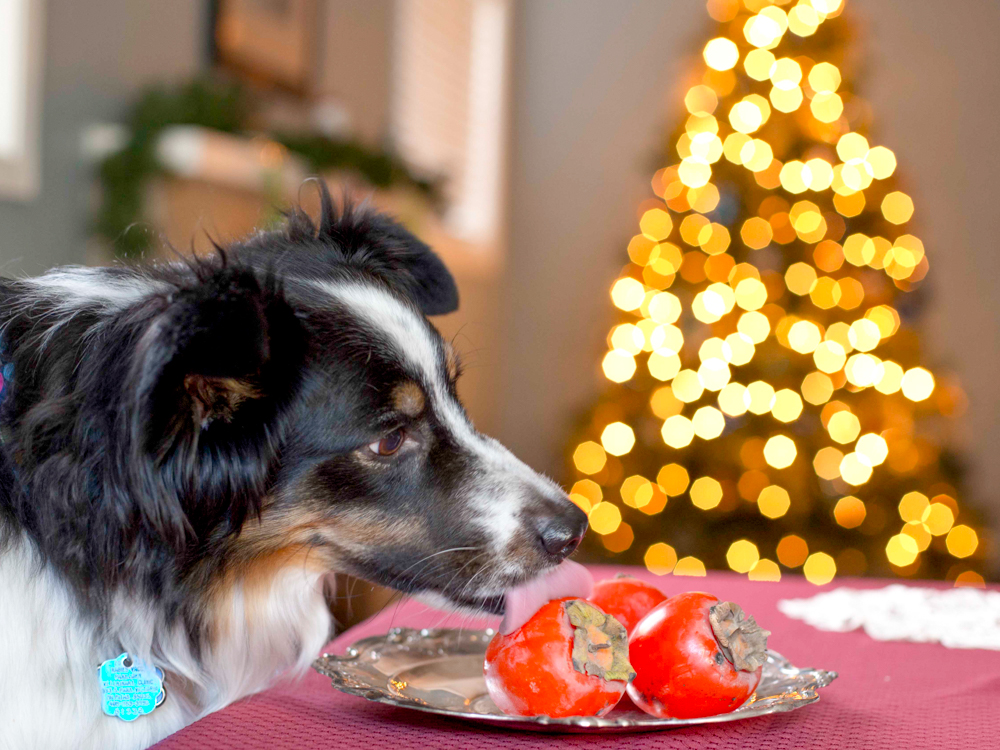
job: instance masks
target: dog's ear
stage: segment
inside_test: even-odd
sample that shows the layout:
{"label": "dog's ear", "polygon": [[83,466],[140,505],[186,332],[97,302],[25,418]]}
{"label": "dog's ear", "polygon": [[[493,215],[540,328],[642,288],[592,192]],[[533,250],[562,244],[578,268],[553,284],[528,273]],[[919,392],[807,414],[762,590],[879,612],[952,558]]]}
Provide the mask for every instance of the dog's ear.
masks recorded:
{"label": "dog's ear", "polygon": [[267,461],[267,448],[282,407],[290,401],[298,382],[305,353],[305,334],[294,312],[272,281],[261,281],[246,267],[201,268],[198,282],[173,294],[142,336],[134,385],[138,403],[134,427],[142,449],[161,463],[179,453],[188,461],[196,461],[198,453],[213,457]]}
{"label": "dog's ear", "polygon": [[406,229],[385,215],[379,214],[358,215],[350,210],[341,220],[340,231],[350,231],[352,221],[365,234],[373,238],[366,253],[359,253],[354,260],[363,263],[364,268],[393,286],[403,290],[418,306],[425,316],[438,315],[454,312],[459,304],[458,290],[453,277],[439,257],[424,243]]}
{"label": "dog's ear", "polygon": [[375,277],[412,299],[426,316],[455,312],[459,303],[457,287],[453,277],[439,257],[427,245],[390,217],[367,208],[359,208],[345,198],[339,211],[335,205],[325,184],[320,180],[320,217],[317,225],[303,210],[295,209],[289,215],[287,229],[282,233],[261,235],[233,249],[236,256],[258,267],[276,269],[289,278],[339,279],[346,269],[355,269]]}

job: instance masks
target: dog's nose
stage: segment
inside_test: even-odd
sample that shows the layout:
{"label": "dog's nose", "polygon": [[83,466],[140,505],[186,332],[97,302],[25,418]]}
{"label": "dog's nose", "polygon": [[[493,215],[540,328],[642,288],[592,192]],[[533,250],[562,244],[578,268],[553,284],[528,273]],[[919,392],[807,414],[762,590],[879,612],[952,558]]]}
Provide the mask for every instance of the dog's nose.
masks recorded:
{"label": "dog's nose", "polygon": [[569,508],[565,509],[558,515],[548,520],[541,528],[539,537],[543,549],[551,556],[560,560],[569,556],[579,545],[588,526],[588,520],[586,514],[575,505],[569,503]]}

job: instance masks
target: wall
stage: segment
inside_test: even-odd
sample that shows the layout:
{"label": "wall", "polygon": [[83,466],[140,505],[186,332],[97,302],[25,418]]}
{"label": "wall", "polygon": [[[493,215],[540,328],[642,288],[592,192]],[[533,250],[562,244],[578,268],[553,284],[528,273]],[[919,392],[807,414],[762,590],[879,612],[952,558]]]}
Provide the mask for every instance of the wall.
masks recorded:
{"label": "wall", "polygon": [[[576,410],[585,407],[602,384],[598,366],[611,313],[607,290],[624,258],[624,244],[634,231],[636,203],[650,195],[647,182],[653,170],[649,158],[664,130],[681,115],[681,77],[705,40],[707,17],[699,0],[662,0],[523,0],[517,8],[509,265],[505,296],[506,335],[500,355],[502,390],[500,437],[533,466],[560,475],[564,435]],[[995,375],[1000,369],[1000,296],[994,291],[1000,274],[1000,219],[993,187],[1000,170],[1000,151],[995,144],[996,118],[1000,111],[1000,46],[994,41],[1000,25],[1000,4],[992,0],[957,0],[948,4],[894,0],[852,0],[851,5],[870,26],[864,43],[870,53],[870,77],[861,88],[874,103],[877,139],[896,151],[905,183],[917,202],[918,232],[929,246],[933,295],[926,321],[931,364],[947,363],[957,369],[972,402],[966,420],[974,492],[1000,511],[1000,463],[992,456],[1000,442],[1000,392]]]}
{"label": "wall", "polygon": [[201,0],[173,0],[157,3],[128,0],[46,0],[44,93],[42,119],[42,193],[31,202],[0,201],[0,275],[36,274],[56,264],[84,262],[93,183],[90,167],[80,160],[80,138],[83,128],[96,121],[117,121],[136,92],[151,81],[190,76],[203,60],[205,12]]}

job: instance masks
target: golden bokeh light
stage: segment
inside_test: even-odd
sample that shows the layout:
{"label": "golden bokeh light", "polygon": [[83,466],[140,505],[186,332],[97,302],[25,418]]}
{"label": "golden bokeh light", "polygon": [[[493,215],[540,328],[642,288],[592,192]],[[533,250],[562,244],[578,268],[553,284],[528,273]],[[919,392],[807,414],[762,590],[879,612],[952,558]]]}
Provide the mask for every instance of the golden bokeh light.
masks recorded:
{"label": "golden bokeh light", "polygon": [[785,283],[788,289],[793,293],[800,296],[808,295],[813,289],[817,282],[817,275],[815,270],[811,265],[801,262],[791,264],[785,274]]}
{"label": "golden bokeh light", "polygon": [[686,468],[676,463],[664,465],[657,474],[657,484],[665,494],[671,497],[676,497],[684,493],[687,489],[689,485],[689,475]]}
{"label": "golden bokeh light", "polygon": [[843,112],[843,99],[838,93],[827,93],[817,93],[813,98],[810,104],[810,109],[814,117],[819,121],[825,123],[832,123],[838,120],[841,116]]}
{"label": "golden bokeh light", "polygon": [[871,477],[873,469],[870,463],[868,463],[865,457],[855,452],[852,452],[845,455],[840,464],[839,471],[842,479],[849,484],[856,486],[866,483]]}
{"label": "golden bokeh light", "polygon": [[685,186],[693,188],[699,188],[705,186],[711,178],[712,174],[712,170],[710,164],[703,158],[694,156],[690,156],[683,159],[678,167],[678,175],[680,180]]}
{"label": "golden bokeh light", "polygon": [[[686,109],[693,115],[700,117],[706,117],[712,114],[715,110],[718,104],[718,99],[714,90],[708,86],[702,85],[697,85],[688,90],[684,100]],[[688,156],[693,155],[693,149],[690,149],[690,144],[685,143],[683,147],[686,151],[682,156]]]}
{"label": "golden bokeh light", "polygon": [[744,60],[744,68],[747,74],[753,79],[759,81],[764,81],[770,79],[770,72],[775,60],[773,53],[765,49],[755,49],[748,52]]}
{"label": "golden bokeh light", "polygon": [[667,544],[662,542],[658,542],[649,546],[644,556],[644,563],[647,569],[652,573],[656,575],[666,575],[673,571],[678,559],[674,548]]}
{"label": "golden bokeh light", "polygon": [[809,554],[809,549],[805,540],[801,537],[792,533],[782,538],[777,546],[776,552],[779,562],[787,567],[792,568],[801,566],[806,560]]}
{"label": "golden bokeh light", "polygon": [[889,149],[883,146],[877,146],[869,151],[865,159],[866,163],[870,166],[873,176],[878,180],[886,179],[892,175],[895,170],[897,164],[895,154]]}
{"label": "golden bokeh light", "polygon": [[700,438],[707,440],[719,437],[722,433],[725,427],[725,418],[721,412],[713,407],[709,406],[705,406],[698,409],[692,417],[692,426],[695,434]]}
{"label": "golden bokeh light", "polygon": [[706,569],[704,563],[700,560],[692,556],[688,556],[680,559],[674,567],[673,574],[679,576],[704,577],[706,574]]}
{"label": "golden bokeh light", "polygon": [[680,413],[683,409],[683,403],[676,399],[670,386],[663,386],[655,390],[650,398],[650,407],[653,414],[661,420],[665,420],[670,417]]}
{"label": "golden bokeh light", "polygon": [[743,397],[747,410],[754,414],[761,415],[769,412],[774,404],[775,396],[774,388],[768,383],[764,381],[754,381],[748,385]]}
{"label": "golden bokeh light", "polygon": [[838,68],[832,64],[827,62],[821,62],[813,66],[810,71],[808,77],[808,82],[811,88],[818,94],[828,94],[836,92],[839,88],[842,82],[842,77]]}
{"label": "golden bokeh light", "polygon": [[901,518],[905,522],[912,522],[921,521],[924,513],[930,507],[930,502],[926,495],[917,491],[912,491],[907,493],[902,497],[898,506],[898,511]]}
{"label": "golden bokeh light", "polygon": [[833,558],[825,552],[816,552],[808,556],[803,566],[803,572],[807,581],[815,585],[823,585],[832,581],[836,574],[836,564]]}
{"label": "golden bokeh light", "polygon": [[926,551],[930,544],[932,537],[923,524],[919,522],[905,524],[901,533],[911,537],[916,543],[918,551],[922,552]]}
{"label": "golden bokeh light", "polygon": [[748,540],[743,539],[733,542],[730,546],[726,554],[727,563],[731,569],[738,573],[747,573],[756,565],[760,558],[759,550],[755,544]]}
{"label": "golden bokeh light", "polygon": [[790,423],[798,419],[803,409],[803,405],[802,400],[798,393],[790,389],[781,389],[775,393],[774,402],[771,409],[772,416],[781,422]]}
{"label": "golden bokeh light", "polygon": [[616,530],[610,534],[602,536],[601,540],[602,544],[609,552],[618,553],[624,552],[630,548],[634,540],[634,532],[631,526],[627,522],[622,522]]}
{"label": "golden bokeh light", "polygon": [[839,343],[831,341],[825,341],[819,345],[813,353],[814,362],[819,370],[826,373],[835,373],[842,369],[846,361],[846,354],[844,349]]}
{"label": "golden bokeh light", "polygon": [[852,347],[862,352],[868,352],[877,347],[881,340],[882,335],[878,325],[871,320],[866,318],[862,318],[853,322],[849,328],[848,335],[848,339]]}
{"label": "golden bokeh light", "polygon": [[651,296],[648,306],[648,312],[650,319],[662,324],[673,324],[680,316],[682,310],[680,301],[674,294],[667,292],[661,292]]}
{"label": "golden bokeh light", "polygon": [[974,554],[979,544],[978,536],[975,530],[966,525],[956,525],[947,533],[946,540],[946,545],[949,553],[956,558],[966,558]]}
{"label": "golden bokeh light", "polygon": [[933,502],[924,511],[921,516],[921,521],[931,535],[936,536],[942,536],[948,533],[954,525],[954,514],[950,507],[940,502]]}
{"label": "golden bokeh light", "polygon": [[790,438],[784,435],[775,435],[767,440],[764,447],[764,456],[767,463],[771,466],[778,469],[783,469],[788,467],[794,462],[797,452],[794,441]]}
{"label": "golden bokeh light", "polygon": [[820,478],[831,481],[840,477],[840,466],[845,454],[830,445],[819,450],[816,454],[813,461],[814,471]]}
{"label": "golden bokeh light", "polygon": [[573,460],[574,464],[579,471],[584,474],[595,474],[601,471],[604,467],[607,460],[607,456],[604,448],[598,443],[591,441],[587,441],[578,445],[573,454]]}
{"label": "golden bokeh light", "polygon": [[882,371],[882,376],[875,384],[875,388],[881,393],[888,395],[899,391],[902,383],[904,372],[901,366],[894,362],[886,360],[881,363]]}
{"label": "golden bokeh light", "polygon": [[719,407],[724,414],[734,417],[739,417],[746,413],[749,399],[746,395],[746,387],[741,384],[733,382],[725,386],[720,392],[718,398]]}
{"label": "golden bokeh light", "polygon": [[[770,14],[766,14],[762,11],[757,15],[753,16],[746,21],[743,30],[744,36],[749,43],[755,47],[762,48],[769,48],[775,46],[781,38],[784,32],[781,21]],[[779,8],[769,7],[763,10],[776,10],[783,18],[787,18]]]}
{"label": "golden bokeh light", "polygon": [[850,495],[840,498],[836,504],[833,511],[836,522],[841,526],[847,529],[853,529],[858,527],[864,522],[867,513],[865,505],[863,501],[856,497]]}
{"label": "golden bokeh light", "polygon": [[870,149],[868,140],[863,136],[858,133],[851,132],[844,135],[838,140],[836,148],[837,153],[840,158],[845,164],[855,159],[863,159],[867,156]]}
{"label": "golden bokeh light", "polygon": [[652,353],[647,361],[647,367],[651,375],[658,380],[662,381],[666,381],[675,377],[679,371],[681,363],[679,357],[673,353],[665,353],[656,351]]}
{"label": "golden bokeh light", "polygon": [[615,327],[612,331],[610,338],[610,343],[613,348],[623,350],[632,355],[638,354],[643,349],[645,337],[641,329],[634,325],[626,323]]}
{"label": "golden bokeh light", "polygon": [[816,350],[817,346],[821,343],[822,335],[818,326],[810,321],[802,320],[793,324],[788,333],[788,340],[792,349],[803,354],[809,354]]}
{"label": "golden bokeh light", "polygon": [[841,444],[846,444],[856,440],[860,432],[861,427],[860,422],[857,416],[847,409],[843,409],[832,415],[827,423],[826,427],[832,439]]}
{"label": "golden bokeh light", "polygon": [[753,278],[744,278],[736,285],[735,292],[736,304],[741,308],[748,311],[754,311],[763,307],[767,299],[767,290],[765,285],[757,279]]}
{"label": "golden bokeh light", "polygon": [[617,530],[622,521],[621,512],[617,506],[609,502],[600,502],[592,508],[589,514],[589,520],[590,528],[599,534],[611,534]]}
{"label": "golden bokeh light", "polygon": [[912,537],[902,533],[892,536],[889,540],[885,548],[887,560],[891,563],[899,567],[905,567],[913,564],[916,560],[920,552],[916,542]]}
{"label": "golden bokeh light", "polygon": [[659,208],[653,208],[645,212],[640,220],[640,229],[643,235],[649,239],[656,241],[664,240],[670,235],[673,225],[672,219],[666,210]]}
{"label": "golden bokeh light", "polygon": [[813,372],[806,375],[802,382],[801,389],[804,400],[813,405],[818,405],[826,403],[832,396],[834,390],[834,386],[832,380],[826,373],[820,372]]}
{"label": "golden bokeh light", "polygon": [[917,402],[927,399],[934,392],[935,382],[933,376],[929,371],[921,367],[916,367],[908,370],[903,374],[900,385],[903,395],[910,400]]}
{"label": "golden bokeh light", "polygon": [[849,357],[844,368],[844,372],[849,383],[862,388],[874,385],[882,377],[881,362],[875,357],[865,354],[857,354]]}
{"label": "golden bokeh light", "polygon": [[611,292],[612,301],[619,308],[626,311],[636,310],[642,303],[645,298],[645,290],[641,282],[631,278],[621,278],[613,286]]}
{"label": "golden bokeh light", "polygon": [[676,415],[666,419],[661,429],[661,435],[665,444],[673,448],[678,449],[685,447],[690,444],[694,437],[694,428],[692,422],[688,418],[681,415]]}
{"label": "golden bokeh light", "polygon": [[759,344],[765,341],[770,332],[770,323],[767,317],[759,312],[754,311],[743,314],[740,318],[737,324],[737,328],[738,332],[745,335],[755,344]]}
{"label": "golden bokeh light", "polygon": [[703,510],[710,510],[717,507],[720,503],[723,497],[723,490],[721,484],[716,480],[710,477],[702,477],[695,480],[691,485],[689,493],[692,504],[696,507]]}
{"label": "golden bokeh light", "polygon": [[632,428],[621,422],[613,422],[605,427],[601,435],[601,442],[605,450],[610,454],[614,456],[621,456],[626,454],[631,451],[635,443],[635,436]]}
{"label": "golden bokeh light", "polygon": [[883,200],[881,206],[882,213],[887,220],[894,224],[903,224],[910,220],[914,211],[914,207],[912,199],[904,193],[896,191],[886,195]]}
{"label": "golden bokeh light", "polygon": [[776,562],[762,557],[749,572],[748,577],[750,581],[777,582],[781,580],[780,568]]}
{"label": "golden bokeh light", "polygon": [[622,350],[616,349],[607,353],[602,362],[602,368],[605,375],[611,381],[620,383],[628,380],[634,375],[636,368],[635,358],[629,352]]}
{"label": "golden bokeh light", "polygon": [[968,570],[961,573],[955,578],[955,587],[964,587],[985,588],[985,580],[982,575],[974,571]]}
{"label": "golden bokeh light", "polygon": [[588,511],[604,499],[604,494],[601,490],[601,486],[592,479],[583,479],[574,483],[569,492],[570,499],[579,498],[586,501],[586,508],[577,500],[573,500],[578,505],[586,511]]}
{"label": "golden bokeh light", "polygon": [[863,457],[872,466],[877,466],[882,464],[888,456],[888,444],[882,436],[875,433],[868,433],[859,437],[856,447],[856,452]]}
{"label": "golden bokeh light", "polygon": [[714,70],[722,71],[732,69],[739,60],[739,51],[735,43],[724,37],[718,37],[708,42],[703,51],[703,56],[707,65]]}
{"label": "golden bokeh light", "polygon": [[771,485],[761,490],[756,501],[761,514],[768,518],[774,519],[779,518],[785,515],[790,507],[791,502],[789,493],[782,487],[775,485]]}
{"label": "golden bokeh light", "polygon": [[629,507],[640,509],[649,504],[653,496],[653,484],[640,475],[633,475],[626,478],[622,483],[619,489],[619,493],[624,504]]}
{"label": "golden bokeh light", "polygon": [[724,360],[712,358],[702,363],[697,372],[698,379],[706,391],[719,391],[728,383],[731,377],[731,372],[729,366]]}
{"label": "golden bokeh light", "polygon": [[815,33],[822,19],[815,9],[811,5],[804,3],[791,8],[788,13],[788,27],[791,32],[802,37],[808,37]]}
{"label": "golden bokeh light", "polygon": [[676,398],[685,403],[692,403],[698,400],[702,395],[704,390],[704,386],[698,376],[698,373],[692,370],[686,369],[680,371],[674,378],[672,385],[673,392]]}

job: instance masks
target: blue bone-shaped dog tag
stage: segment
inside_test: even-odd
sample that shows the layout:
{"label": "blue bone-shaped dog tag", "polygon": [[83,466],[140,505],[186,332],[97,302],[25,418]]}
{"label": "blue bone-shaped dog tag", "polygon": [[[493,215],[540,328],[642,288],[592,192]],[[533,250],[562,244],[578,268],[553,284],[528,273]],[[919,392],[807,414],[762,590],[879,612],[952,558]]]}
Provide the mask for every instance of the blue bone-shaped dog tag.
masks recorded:
{"label": "blue bone-shaped dog tag", "polygon": [[125,721],[133,721],[139,717],[150,713],[164,701],[165,695],[163,687],[163,673],[159,668],[153,667],[140,660],[131,658],[128,653],[123,653],[116,658],[104,662],[99,668],[102,696],[102,709],[107,716],[116,716]]}

